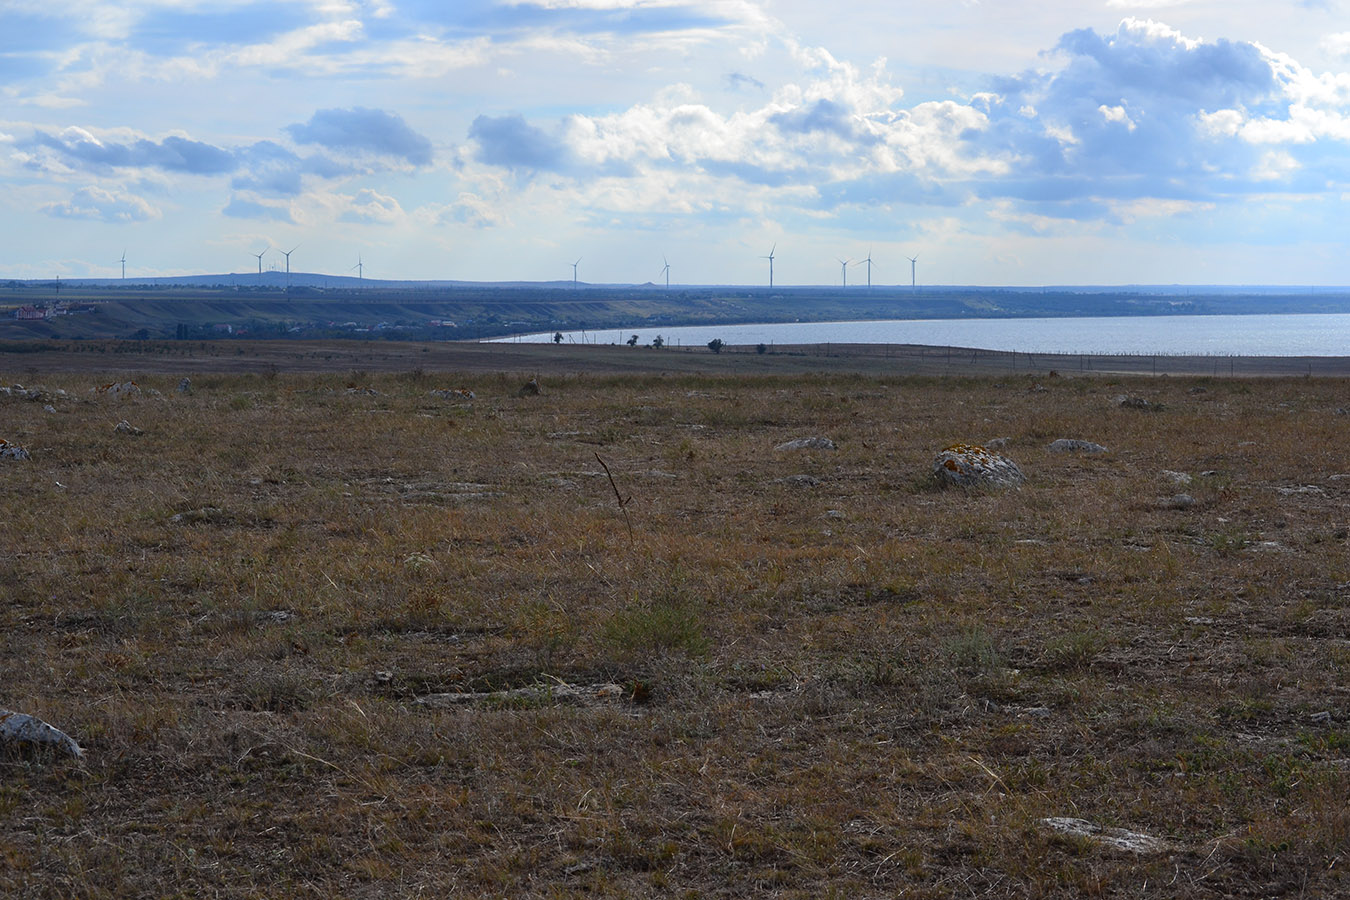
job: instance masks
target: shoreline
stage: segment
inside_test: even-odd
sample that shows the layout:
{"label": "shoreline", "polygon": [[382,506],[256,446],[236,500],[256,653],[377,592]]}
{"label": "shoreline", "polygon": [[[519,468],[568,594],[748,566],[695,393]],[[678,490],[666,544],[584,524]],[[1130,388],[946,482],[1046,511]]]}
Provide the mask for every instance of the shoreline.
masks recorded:
{"label": "shoreline", "polygon": [[703,347],[652,348],[608,345],[482,342],[296,341],[229,341],[41,341],[0,343],[0,377],[11,381],[35,375],[77,372],[158,375],[222,374],[243,372],[282,373],[326,373],[388,371],[528,373],[542,375],[702,374],[717,375],[789,375],[810,372],[871,375],[992,376],[1059,376],[1350,377],[1350,356],[1294,357],[1031,353],[913,344],[780,344],[761,354],[751,345],[728,345],[718,354]]}

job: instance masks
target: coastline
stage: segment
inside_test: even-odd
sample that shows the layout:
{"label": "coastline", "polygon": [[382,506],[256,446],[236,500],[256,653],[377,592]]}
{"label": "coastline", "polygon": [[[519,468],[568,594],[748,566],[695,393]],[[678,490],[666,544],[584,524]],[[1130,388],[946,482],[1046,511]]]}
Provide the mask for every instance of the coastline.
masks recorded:
{"label": "coastline", "polygon": [[81,372],[132,375],[188,375],[214,373],[323,373],[404,371],[529,373],[549,376],[647,374],[786,375],[814,372],[872,375],[979,376],[1105,376],[1124,375],[1214,377],[1350,377],[1350,356],[1215,356],[1031,353],[909,344],[833,344],[778,345],[762,354],[754,346],[728,345],[719,354],[702,347],[662,348],[569,344],[355,341],[230,341],[39,341],[0,343],[0,380],[21,381],[34,375]]}

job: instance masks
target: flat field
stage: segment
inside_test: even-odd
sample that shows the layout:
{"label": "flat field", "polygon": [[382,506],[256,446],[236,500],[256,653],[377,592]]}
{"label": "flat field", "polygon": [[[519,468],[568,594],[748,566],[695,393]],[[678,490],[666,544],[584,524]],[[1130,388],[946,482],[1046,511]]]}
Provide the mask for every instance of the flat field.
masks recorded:
{"label": "flat field", "polygon": [[[92,392],[94,373],[7,374],[48,393],[36,400],[0,396],[0,436],[29,448],[31,460],[0,460],[1,707],[33,714],[69,732],[87,751],[83,761],[10,750],[0,756],[0,894],[11,897],[1223,897],[1330,896],[1350,892],[1350,579],[1346,383],[1336,379],[1003,375],[944,377],[830,374],[545,375],[539,396],[518,396],[525,374],[439,374],[411,366],[403,372],[193,374],[193,393],[177,393],[179,373],[138,376],[143,393],[127,400]],[[1028,480],[1015,490],[939,490],[928,472],[945,445],[999,437]],[[1055,438],[1097,441],[1107,454],[1050,453]],[[791,439],[820,436],[837,449],[776,450]],[[1118,406],[1122,393],[1148,400],[1148,409]]]}

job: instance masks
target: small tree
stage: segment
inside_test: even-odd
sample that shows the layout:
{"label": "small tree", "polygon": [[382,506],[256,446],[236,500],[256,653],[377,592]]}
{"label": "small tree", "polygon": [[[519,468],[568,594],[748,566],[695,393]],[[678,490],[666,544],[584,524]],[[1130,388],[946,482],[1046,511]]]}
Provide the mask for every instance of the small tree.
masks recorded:
{"label": "small tree", "polygon": [[762,343],[757,344],[756,349],[757,354],[764,355],[767,351],[767,345],[761,342]]}
{"label": "small tree", "polygon": [[651,344],[652,348],[660,349],[664,346],[665,342],[664,338],[658,334],[653,340]]}
{"label": "small tree", "polygon": [[719,338],[715,338],[707,343],[707,347],[714,353],[720,354],[724,346],[724,342]]}
{"label": "small tree", "polygon": [[554,344],[560,344],[563,340],[563,334],[559,331],[554,333],[553,339]]}
{"label": "small tree", "polygon": [[638,335],[634,334],[626,342],[628,346],[632,347],[636,347],[638,343],[639,339]]}

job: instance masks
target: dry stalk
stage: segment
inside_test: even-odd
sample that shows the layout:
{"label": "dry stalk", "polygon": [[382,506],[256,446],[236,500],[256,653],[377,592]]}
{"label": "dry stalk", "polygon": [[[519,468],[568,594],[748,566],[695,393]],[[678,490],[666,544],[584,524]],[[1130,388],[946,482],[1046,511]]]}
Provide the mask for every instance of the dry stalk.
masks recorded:
{"label": "dry stalk", "polygon": [[608,466],[597,452],[595,457],[605,471],[616,497],[617,504],[625,519],[630,539],[630,547],[635,545],[634,534],[627,508],[627,504],[632,500],[631,494],[627,499],[622,495]]}

